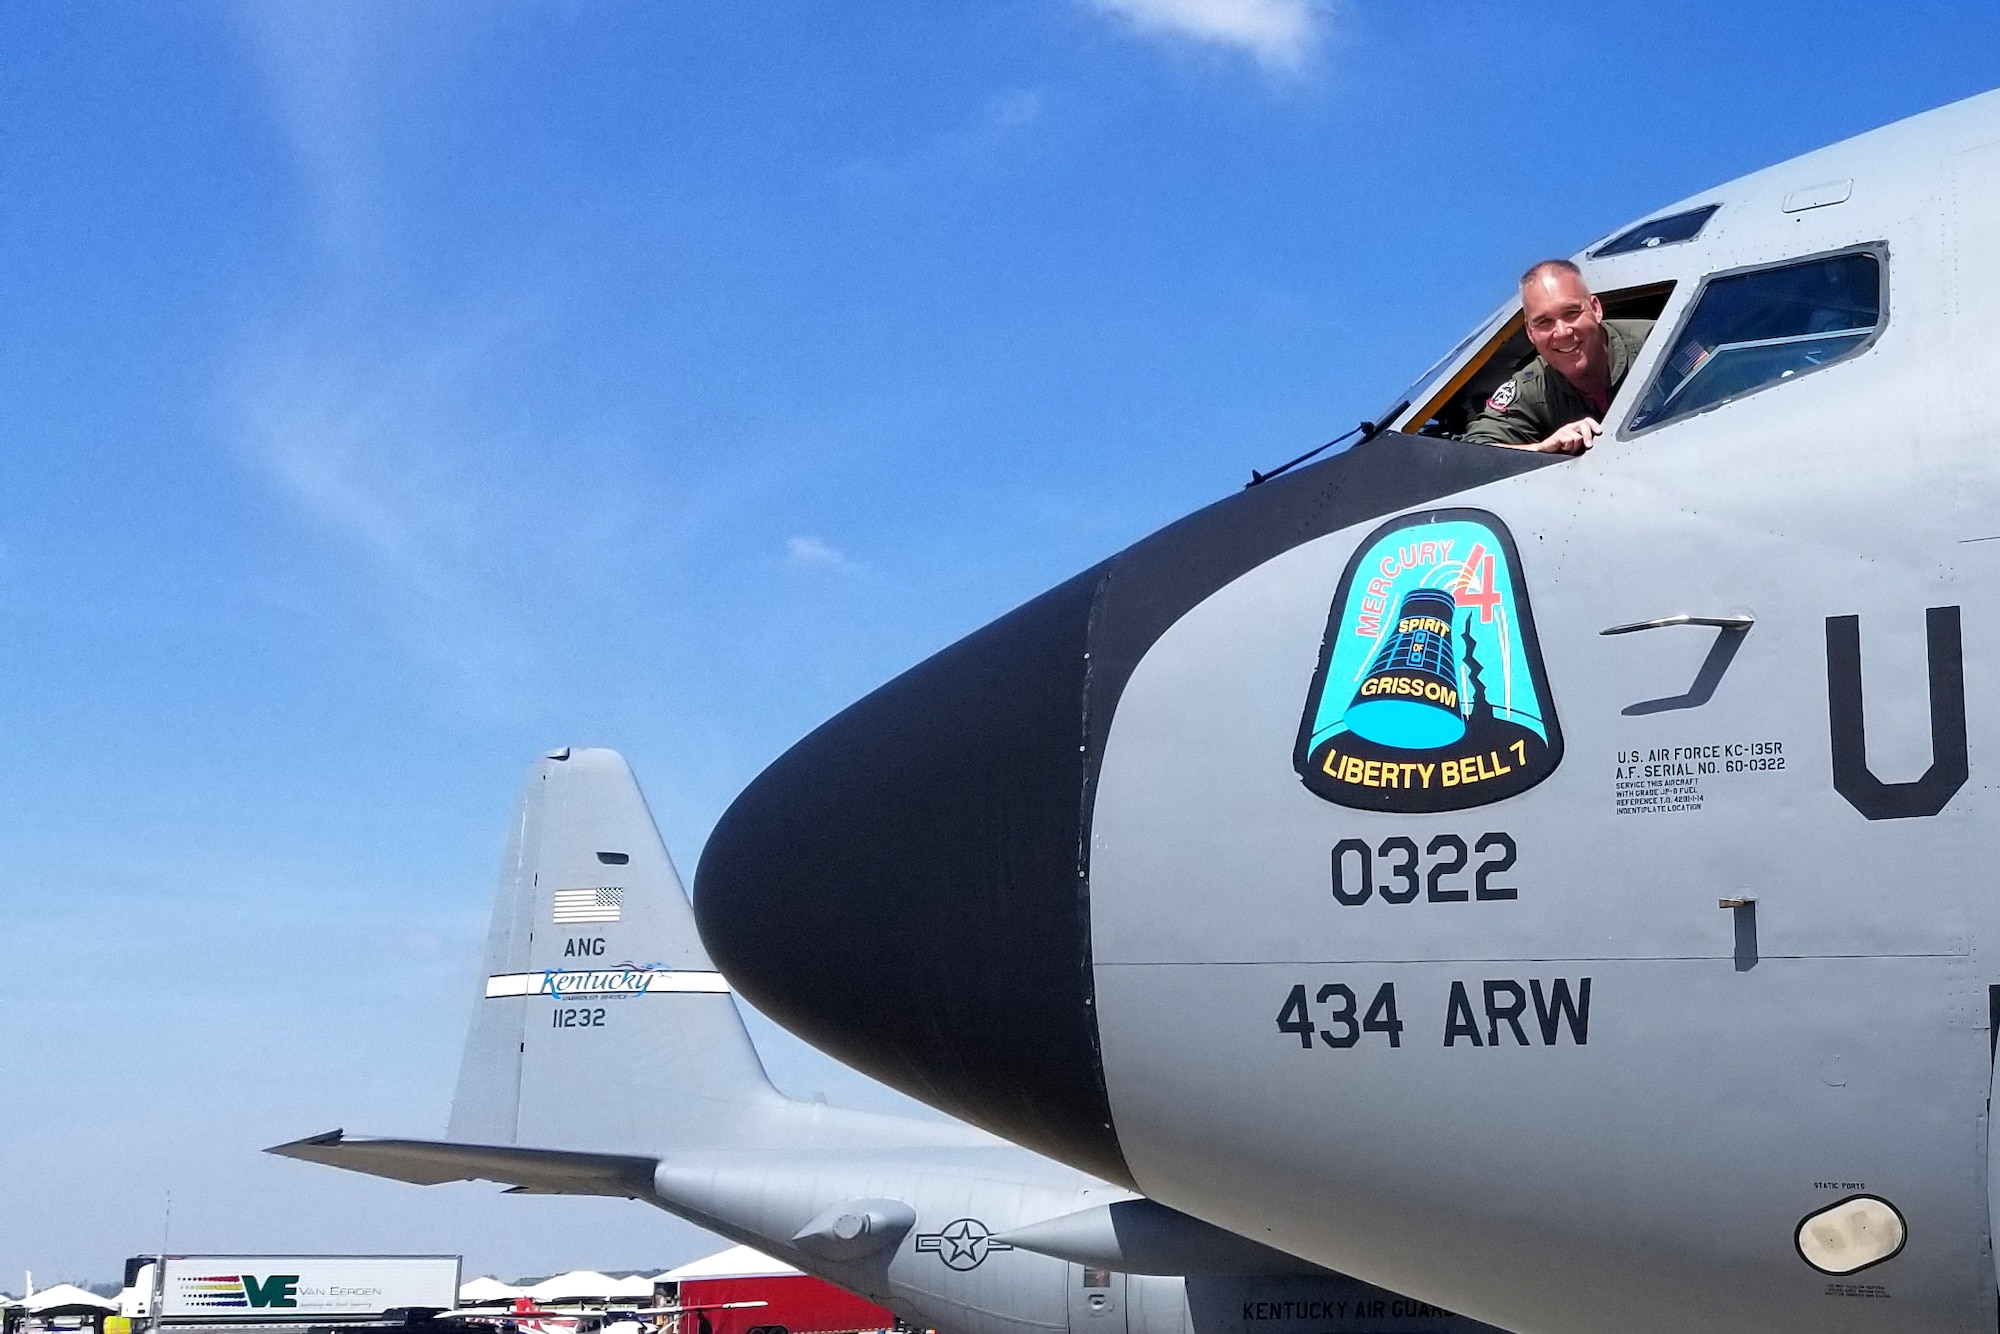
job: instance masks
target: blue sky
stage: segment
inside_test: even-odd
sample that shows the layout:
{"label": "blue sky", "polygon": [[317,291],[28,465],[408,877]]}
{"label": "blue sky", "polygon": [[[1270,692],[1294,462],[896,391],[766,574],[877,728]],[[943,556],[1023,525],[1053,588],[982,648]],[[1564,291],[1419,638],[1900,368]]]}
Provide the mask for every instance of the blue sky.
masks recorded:
{"label": "blue sky", "polygon": [[[1706,185],[2000,83],[2000,7],[1772,3],[1621,7],[1442,0],[994,0],[990,3],[147,3],[47,1],[0,15],[0,602],[5,1009],[0,1012],[0,1285],[115,1276],[120,1256],[157,1245],[169,1190],[176,1249],[448,1250],[501,1274],[672,1263],[713,1243],[644,1206],[378,1183],[258,1155],[259,1147],[325,1128],[424,1134],[442,1129],[505,818],[528,763],[560,743],[612,745],[630,757],[683,869],[732,795],[792,740],[871,686],[1035,592],[1372,412],[1502,298],[1517,271]],[[883,1106],[893,1100],[760,1024],[779,1082]]]}

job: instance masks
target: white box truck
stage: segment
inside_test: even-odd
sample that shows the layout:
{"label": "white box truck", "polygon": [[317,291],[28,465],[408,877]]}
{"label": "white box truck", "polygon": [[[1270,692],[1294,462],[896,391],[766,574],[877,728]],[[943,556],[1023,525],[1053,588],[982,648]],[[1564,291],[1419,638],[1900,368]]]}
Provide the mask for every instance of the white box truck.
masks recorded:
{"label": "white box truck", "polygon": [[[461,1261],[457,1255],[168,1255],[165,1260],[161,1321],[166,1325],[265,1325],[378,1319],[387,1311],[417,1308],[448,1312],[456,1308]],[[121,1297],[121,1312],[133,1320],[151,1321],[154,1292],[160,1283],[150,1256],[128,1263],[128,1283]]]}

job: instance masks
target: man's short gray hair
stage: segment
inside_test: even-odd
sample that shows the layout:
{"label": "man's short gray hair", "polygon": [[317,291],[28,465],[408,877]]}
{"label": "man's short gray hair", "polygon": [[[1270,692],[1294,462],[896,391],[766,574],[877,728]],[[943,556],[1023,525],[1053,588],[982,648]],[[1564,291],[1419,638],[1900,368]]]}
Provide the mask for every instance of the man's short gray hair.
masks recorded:
{"label": "man's short gray hair", "polygon": [[1524,288],[1543,276],[1552,273],[1564,273],[1581,279],[1581,272],[1577,265],[1567,259],[1551,258],[1538,262],[1521,275],[1518,285]]}

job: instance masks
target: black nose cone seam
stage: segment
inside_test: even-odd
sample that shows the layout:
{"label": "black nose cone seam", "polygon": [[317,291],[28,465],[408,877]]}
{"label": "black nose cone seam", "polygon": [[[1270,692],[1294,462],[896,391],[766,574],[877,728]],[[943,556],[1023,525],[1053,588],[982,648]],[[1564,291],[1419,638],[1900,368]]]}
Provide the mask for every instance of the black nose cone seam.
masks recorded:
{"label": "black nose cone seam", "polygon": [[698,870],[697,916],[712,955],[744,997],[811,1043],[947,1111],[1000,1132],[1061,1144],[1070,1158],[1115,1181],[1128,1175],[1110,1123],[1091,1020],[1087,912],[1081,862],[1085,644],[1099,568],[1059,586],[897,678],[817,729],[760,775],[727,811],[706,845]]}

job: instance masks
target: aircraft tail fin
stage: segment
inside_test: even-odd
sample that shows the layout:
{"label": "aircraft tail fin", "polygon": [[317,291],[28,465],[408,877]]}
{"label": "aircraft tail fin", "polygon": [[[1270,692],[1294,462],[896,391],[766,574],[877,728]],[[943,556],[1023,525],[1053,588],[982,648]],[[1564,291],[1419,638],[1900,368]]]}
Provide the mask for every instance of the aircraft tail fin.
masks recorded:
{"label": "aircraft tail fin", "polygon": [[614,750],[556,750],[533,766],[511,829],[495,900],[479,997],[463,1058],[447,1134],[452,1141],[491,1146],[556,1144],[601,1155],[715,1147],[740,1137],[747,1114],[789,1104],[769,1081],[724,981],[701,944],[687,896],[628,765]]}

